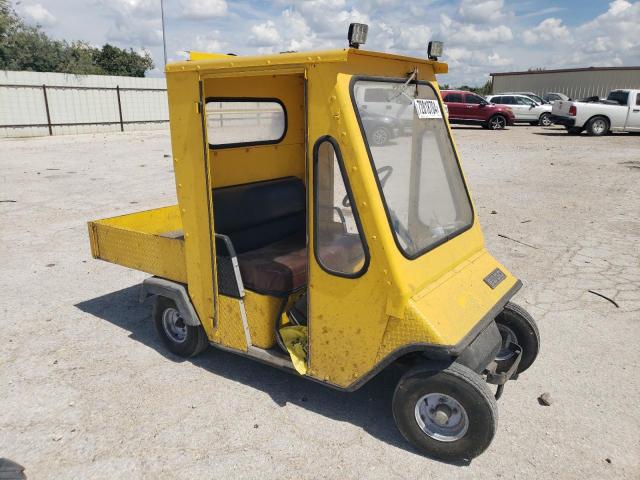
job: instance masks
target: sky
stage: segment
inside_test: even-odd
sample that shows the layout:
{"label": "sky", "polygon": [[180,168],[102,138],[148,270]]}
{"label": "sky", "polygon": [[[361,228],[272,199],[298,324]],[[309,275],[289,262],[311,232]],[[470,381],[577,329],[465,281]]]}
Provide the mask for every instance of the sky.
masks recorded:
{"label": "sky", "polygon": [[[169,61],[184,59],[188,50],[235,53],[239,55],[347,47],[346,33],[350,22],[360,22],[369,24],[369,35],[366,45],[360,48],[424,57],[429,39],[445,41],[443,60],[449,64],[449,74],[440,77],[438,81],[456,86],[485,84],[489,73],[537,68],[555,68],[601,66],[640,66],[640,0],[560,0],[301,0],[297,1],[277,0],[164,0],[167,53]],[[149,76],[163,76],[163,54],[160,0],[13,0],[14,6],[28,23],[40,25],[52,38],[85,41],[97,46],[109,42],[117,46],[150,51],[156,66]]]}

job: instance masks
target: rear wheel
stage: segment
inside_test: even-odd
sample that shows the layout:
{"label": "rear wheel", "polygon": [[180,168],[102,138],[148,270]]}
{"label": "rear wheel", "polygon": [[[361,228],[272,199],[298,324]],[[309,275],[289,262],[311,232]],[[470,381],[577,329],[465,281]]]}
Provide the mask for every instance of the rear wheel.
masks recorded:
{"label": "rear wheel", "polygon": [[187,325],[181,315],[175,303],[171,300],[165,297],[157,296],[153,315],[156,329],[161,339],[167,348],[174,354],[184,357],[192,357],[202,352],[208,345],[208,340],[205,331],[201,325],[195,326]]}
{"label": "rear wheel", "polygon": [[495,320],[502,337],[502,346],[495,359],[498,365],[498,370],[504,369],[512,363],[511,359],[515,354],[509,347],[510,343],[515,343],[520,346],[522,350],[522,354],[517,371],[521,373],[527,370],[534,362],[537,357],[540,346],[540,335],[536,322],[526,310],[514,303],[508,302],[501,313],[497,316]]}
{"label": "rear wheel", "polygon": [[497,404],[483,379],[467,367],[455,363],[443,370],[434,371],[424,367],[416,367],[405,374],[398,383],[393,398],[393,414],[398,429],[409,442],[422,452],[431,457],[448,461],[469,460],[481,454],[490,444],[497,428]]}
{"label": "rear wheel", "polygon": [[603,117],[594,117],[588,122],[586,127],[587,133],[591,136],[601,136],[607,134],[609,130],[609,123],[607,119]]}
{"label": "rear wheel", "polygon": [[507,124],[507,122],[506,118],[502,115],[494,115],[489,119],[488,124],[489,128],[493,130],[500,130],[505,128]]}

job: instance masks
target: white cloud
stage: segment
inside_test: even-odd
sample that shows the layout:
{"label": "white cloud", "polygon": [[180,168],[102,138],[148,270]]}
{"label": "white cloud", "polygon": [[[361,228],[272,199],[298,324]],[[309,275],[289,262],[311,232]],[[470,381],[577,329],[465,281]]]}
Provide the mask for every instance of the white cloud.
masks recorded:
{"label": "white cloud", "polygon": [[505,25],[500,25],[483,28],[471,23],[465,23],[455,20],[444,14],[441,17],[441,32],[446,36],[447,42],[453,45],[463,45],[475,48],[483,44],[492,44],[510,42],[513,38],[513,34],[510,28]]}
{"label": "white cloud", "polygon": [[159,3],[154,0],[96,0],[97,4],[101,6],[103,11],[109,19],[109,26],[107,30],[105,40],[128,47],[147,47],[158,46],[162,44],[162,34]]}
{"label": "white cloud", "polygon": [[[244,54],[268,53],[289,50],[308,50],[346,47],[347,24],[356,21],[368,23],[370,27],[366,49],[425,57],[428,40],[436,39],[445,41],[443,61],[450,63],[449,73],[440,80],[455,85],[481,85],[491,71],[599,65],[640,65],[640,0],[611,0],[596,3],[594,7],[598,12],[580,24],[567,23],[571,15],[570,9],[555,6],[539,8],[531,1],[510,2],[503,0],[422,0],[408,3],[401,0],[276,0],[269,2],[254,0],[164,0],[169,53],[187,49]],[[56,38],[87,40],[100,45],[107,41],[122,47],[151,47],[156,63],[162,65],[162,50],[159,0],[24,0],[17,10],[30,22],[47,21],[41,12],[27,13],[25,7],[39,5],[57,20],[55,26],[42,26]]]}
{"label": "white cloud", "polygon": [[226,15],[228,10],[228,6],[226,0],[180,0],[180,5],[182,9],[182,15],[187,18],[194,19],[204,19],[222,17]]}
{"label": "white cloud", "polygon": [[525,44],[530,45],[541,43],[545,43],[567,39],[570,35],[569,29],[564,25],[560,19],[551,17],[542,21],[534,28],[524,31],[522,35]]}
{"label": "white cloud", "polygon": [[52,14],[44,7],[41,4],[37,3],[35,4],[29,4],[23,5],[20,11],[26,18],[30,23],[32,23],[43,26],[50,26],[54,25],[57,21],[56,17]]}
{"label": "white cloud", "polygon": [[461,20],[473,23],[496,23],[503,20],[506,16],[502,11],[504,4],[504,0],[486,0],[482,1],[474,0],[462,0],[459,5],[457,12]]}
{"label": "white cloud", "polygon": [[273,46],[277,45],[281,42],[281,38],[273,20],[268,20],[268,21],[251,27],[251,32],[250,43],[257,46]]}
{"label": "white cloud", "polygon": [[288,50],[299,51],[313,48],[316,38],[316,34],[309,27],[304,17],[298,11],[291,9],[287,9],[282,12],[282,19],[284,27],[283,31],[287,32],[287,38],[286,42],[282,44],[284,50]]}

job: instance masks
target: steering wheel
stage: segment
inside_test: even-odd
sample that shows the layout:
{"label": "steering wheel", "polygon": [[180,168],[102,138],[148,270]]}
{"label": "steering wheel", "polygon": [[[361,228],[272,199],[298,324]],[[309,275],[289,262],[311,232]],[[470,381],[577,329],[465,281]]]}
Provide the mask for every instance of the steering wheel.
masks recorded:
{"label": "steering wheel", "polygon": [[[386,183],[394,171],[392,166],[384,166],[376,170],[378,176],[381,187],[384,189]],[[349,209],[350,205],[348,195],[345,195],[342,201],[342,206]]]}

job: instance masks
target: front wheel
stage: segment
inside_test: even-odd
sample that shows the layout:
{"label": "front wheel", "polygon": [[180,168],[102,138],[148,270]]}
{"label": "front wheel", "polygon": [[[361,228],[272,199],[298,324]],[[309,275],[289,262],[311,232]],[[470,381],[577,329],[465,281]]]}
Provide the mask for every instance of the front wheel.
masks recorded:
{"label": "front wheel", "polygon": [[373,145],[377,146],[381,146],[386,145],[389,141],[391,137],[390,131],[383,127],[376,127],[371,134],[371,138]]}
{"label": "front wheel", "polygon": [[157,296],[153,314],[156,329],[162,341],[171,352],[182,357],[186,358],[195,356],[205,350],[208,345],[208,340],[205,331],[201,325],[195,326],[187,325],[181,315],[176,305],[172,300],[165,297]]}
{"label": "front wheel", "polygon": [[548,113],[544,113],[540,115],[538,124],[545,127],[551,126],[553,123],[551,119],[551,115]]}
{"label": "front wheel", "polygon": [[489,128],[493,130],[501,130],[505,128],[507,124],[507,121],[505,117],[501,115],[494,115],[489,119],[488,124]]}
{"label": "front wheel", "polygon": [[532,365],[537,357],[540,347],[540,337],[539,330],[535,321],[528,312],[518,305],[508,301],[502,312],[496,317],[495,321],[502,337],[502,346],[495,359],[498,366],[498,370],[504,369],[511,364],[511,359],[515,354],[509,347],[510,343],[515,343],[521,347],[522,351],[520,362],[517,369],[517,373],[522,373]]}
{"label": "front wheel", "polygon": [[480,376],[465,366],[455,363],[443,370],[433,371],[423,367],[417,367],[406,373],[399,382],[394,393],[392,408],[395,421],[400,432],[410,443],[422,452],[431,457],[447,461],[469,460],[481,454],[490,444],[497,428],[497,404],[486,383]]}

